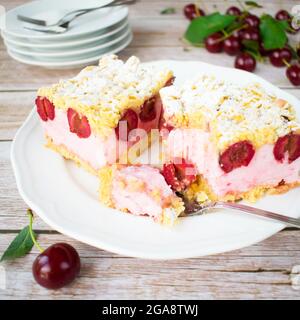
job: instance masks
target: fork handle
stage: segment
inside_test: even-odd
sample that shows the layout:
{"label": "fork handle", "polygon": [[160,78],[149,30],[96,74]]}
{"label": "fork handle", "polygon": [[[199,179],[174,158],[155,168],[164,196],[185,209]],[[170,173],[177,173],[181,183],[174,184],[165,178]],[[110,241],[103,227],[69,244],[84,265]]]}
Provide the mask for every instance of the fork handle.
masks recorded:
{"label": "fork handle", "polygon": [[214,206],[214,208],[220,208],[231,209],[245,212],[254,215],[263,217],[281,222],[285,223],[284,224],[298,228],[300,228],[300,219],[294,218],[279,214],[264,210],[245,205],[236,203],[222,202],[216,202]]}
{"label": "fork handle", "polygon": [[132,4],[136,2],[136,0],[116,0],[112,2],[111,2],[106,5],[100,7],[96,7],[87,9],[79,9],[69,12],[62,18],[56,23],[56,25],[60,25],[72,22],[75,19],[80,16],[93,11],[97,11],[96,10],[108,7],[120,6],[121,5]]}

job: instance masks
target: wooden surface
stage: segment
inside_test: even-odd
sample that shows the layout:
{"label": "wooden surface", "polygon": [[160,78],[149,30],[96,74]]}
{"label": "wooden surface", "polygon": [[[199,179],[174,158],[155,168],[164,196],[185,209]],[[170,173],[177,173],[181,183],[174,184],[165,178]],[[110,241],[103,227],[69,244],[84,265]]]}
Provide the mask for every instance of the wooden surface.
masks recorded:
{"label": "wooden surface", "polygon": [[[223,299],[257,299],[300,299],[300,291],[292,284],[296,277],[292,272],[293,267],[300,264],[300,231],[293,229],[286,229],[273,237],[253,246],[229,253],[202,258],[173,261],[149,261],[124,257],[90,247],[59,234],[47,226],[41,219],[37,218],[35,222],[35,228],[38,232],[40,241],[44,247],[59,241],[69,242],[79,250],[83,265],[81,276],[70,286],[58,291],[48,291],[40,287],[32,280],[31,265],[37,253],[35,249],[24,258],[0,265],[0,298],[5,299],[40,299],[44,298],[57,299],[67,298],[74,299],[96,298],[101,299],[160,298]],[[26,215],[26,205],[18,194],[9,158],[11,142],[17,129],[22,123],[33,106],[35,91],[39,86],[52,83],[75,74],[79,70],[58,71],[23,65],[10,59],[1,40],[0,45],[0,255],[18,231],[28,223]],[[120,54],[123,59],[133,54],[145,61],[160,59],[199,60],[229,66],[233,64],[233,59],[224,54],[218,55],[209,54],[202,49],[188,47],[180,40],[188,22],[182,17],[182,8],[188,1],[158,0],[143,0],[136,5],[130,8],[134,37],[132,44]],[[284,76],[284,69],[277,69],[267,65],[260,64],[256,73],[300,98],[300,90],[291,86]],[[290,9],[298,1],[258,1],[264,4],[264,10],[273,13],[282,7],[283,2],[285,8]],[[215,8],[222,10],[236,1],[204,1],[206,10],[211,11]],[[24,2],[20,0],[2,0],[0,4],[10,9]],[[178,12],[173,15],[160,15],[160,10],[170,6],[175,7]],[[1,275],[6,272],[6,290],[1,289]],[[295,36],[293,41],[300,41]]]}

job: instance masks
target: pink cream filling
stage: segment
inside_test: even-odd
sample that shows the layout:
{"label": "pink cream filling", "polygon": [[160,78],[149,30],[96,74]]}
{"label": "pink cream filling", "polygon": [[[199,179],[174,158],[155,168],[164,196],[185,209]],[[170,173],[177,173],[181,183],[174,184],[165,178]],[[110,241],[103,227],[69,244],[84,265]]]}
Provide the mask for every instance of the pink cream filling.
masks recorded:
{"label": "pink cream filling", "polygon": [[[156,219],[162,214],[163,208],[164,200],[173,195],[171,188],[167,184],[158,169],[143,165],[144,166],[132,166],[126,167],[117,172],[113,180],[112,195],[114,203],[116,208],[122,210],[126,209],[134,215],[148,215]],[[144,184],[144,190],[132,191],[131,187],[132,183],[136,183],[137,180]],[[151,194],[154,190],[158,190],[160,194],[160,202],[157,202]],[[121,181],[125,181],[126,185],[125,188],[121,186]]]}
{"label": "pink cream filling", "polygon": [[231,192],[246,192],[257,186],[267,185],[276,186],[283,180],[287,183],[299,182],[300,158],[290,164],[286,158],[282,163],[274,159],[273,150],[274,145],[265,145],[256,151],[255,156],[247,167],[241,167],[234,170],[229,173],[225,173],[221,168],[219,164],[219,155],[210,141],[210,137],[209,133],[196,129],[174,129],[169,135],[167,139],[167,153],[174,157],[181,157],[189,160],[196,165],[200,175],[201,173],[218,196],[223,196]]}
{"label": "pink cream filling", "polygon": [[55,109],[55,116],[54,120],[42,121],[43,127],[46,135],[50,137],[56,145],[63,145],[71,152],[77,155],[81,159],[89,163],[96,170],[108,164],[116,162],[116,158],[118,157],[118,143],[121,150],[126,150],[127,144],[125,141],[117,141],[114,130],[108,138],[104,139],[92,133],[88,138],[80,138],[74,133],[70,132],[66,111]]}

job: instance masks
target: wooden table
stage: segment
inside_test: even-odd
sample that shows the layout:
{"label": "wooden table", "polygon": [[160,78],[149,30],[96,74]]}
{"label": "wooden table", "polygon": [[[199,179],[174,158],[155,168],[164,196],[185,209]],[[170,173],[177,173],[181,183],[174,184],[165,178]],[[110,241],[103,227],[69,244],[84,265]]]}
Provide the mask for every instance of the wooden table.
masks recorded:
{"label": "wooden table", "polygon": [[[289,228],[260,243],[244,249],[214,256],[174,261],[150,261],[120,256],[85,245],[52,230],[38,217],[35,222],[35,228],[44,247],[59,241],[69,242],[77,248],[82,259],[83,266],[81,276],[69,287],[56,291],[47,291],[36,284],[32,278],[31,269],[32,263],[37,254],[36,248],[24,258],[0,266],[0,272],[6,271],[6,290],[0,290],[0,298],[15,299],[39,299],[43,298],[58,299],[66,298],[77,299],[105,299],[164,298],[219,299],[223,298],[236,299],[280,298],[287,299],[300,299],[300,291],[293,289],[291,269],[300,263],[300,231]],[[72,76],[79,70],[50,70],[24,65],[13,60],[7,54],[2,41],[0,47],[0,253],[2,253],[21,228],[27,224],[26,205],[18,193],[9,158],[11,143],[15,133],[32,108],[36,90],[39,86],[53,83],[62,78]],[[223,54],[219,55],[208,54],[204,49],[186,47],[180,39],[187,25],[181,10],[188,1],[160,0],[143,0],[130,8],[134,39],[130,46],[119,55],[124,59],[134,54],[144,61],[160,59],[200,60],[220,65],[232,65],[234,59]],[[277,69],[270,66],[259,64],[256,73],[300,98],[300,90],[291,86],[284,76],[284,69]],[[258,1],[264,4],[264,10],[273,13],[279,9],[283,2],[285,8],[290,9],[298,1]],[[216,8],[222,10],[236,1],[206,1],[205,10],[210,11]],[[9,9],[21,4],[22,0],[2,0],[2,5]],[[161,15],[160,10],[171,6],[176,8],[176,15]]]}

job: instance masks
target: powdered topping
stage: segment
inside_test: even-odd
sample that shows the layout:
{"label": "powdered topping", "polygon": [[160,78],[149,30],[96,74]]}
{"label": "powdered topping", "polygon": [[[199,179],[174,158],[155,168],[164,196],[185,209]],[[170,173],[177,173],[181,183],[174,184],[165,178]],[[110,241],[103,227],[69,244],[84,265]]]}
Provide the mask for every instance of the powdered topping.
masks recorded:
{"label": "powdered topping", "polygon": [[176,127],[180,127],[199,128],[211,131],[213,139],[219,149],[223,150],[231,144],[243,140],[249,140],[257,147],[267,143],[274,143],[278,137],[285,135],[300,128],[300,125],[296,118],[295,111],[291,105],[285,101],[267,93],[258,83],[254,83],[242,86],[219,79],[212,76],[202,75],[191,81],[186,82],[181,88],[171,87],[167,87],[160,90],[161,95],[164,107],[164,115],[167,122]]}
{"label": "powdered topping", "polygon": [[124,111],[130,108],[138,110],[145,101],[158,93],[158,92],[173,75],[171,71],[163,67],[147,65],[141,65],[139,59],[133,56],[124,63],[114,55],[102,57],[98,66],[89,66],[84,69],[74,78],[67,80],[62,80],[57,84],[49,88],[41,88],[38,92],[38,96],[45,96],[54,103],[55,107],[66,109],[70,107],[83,114],[92,117],[91,125],[101,132],[101,127],[115,128]]}

